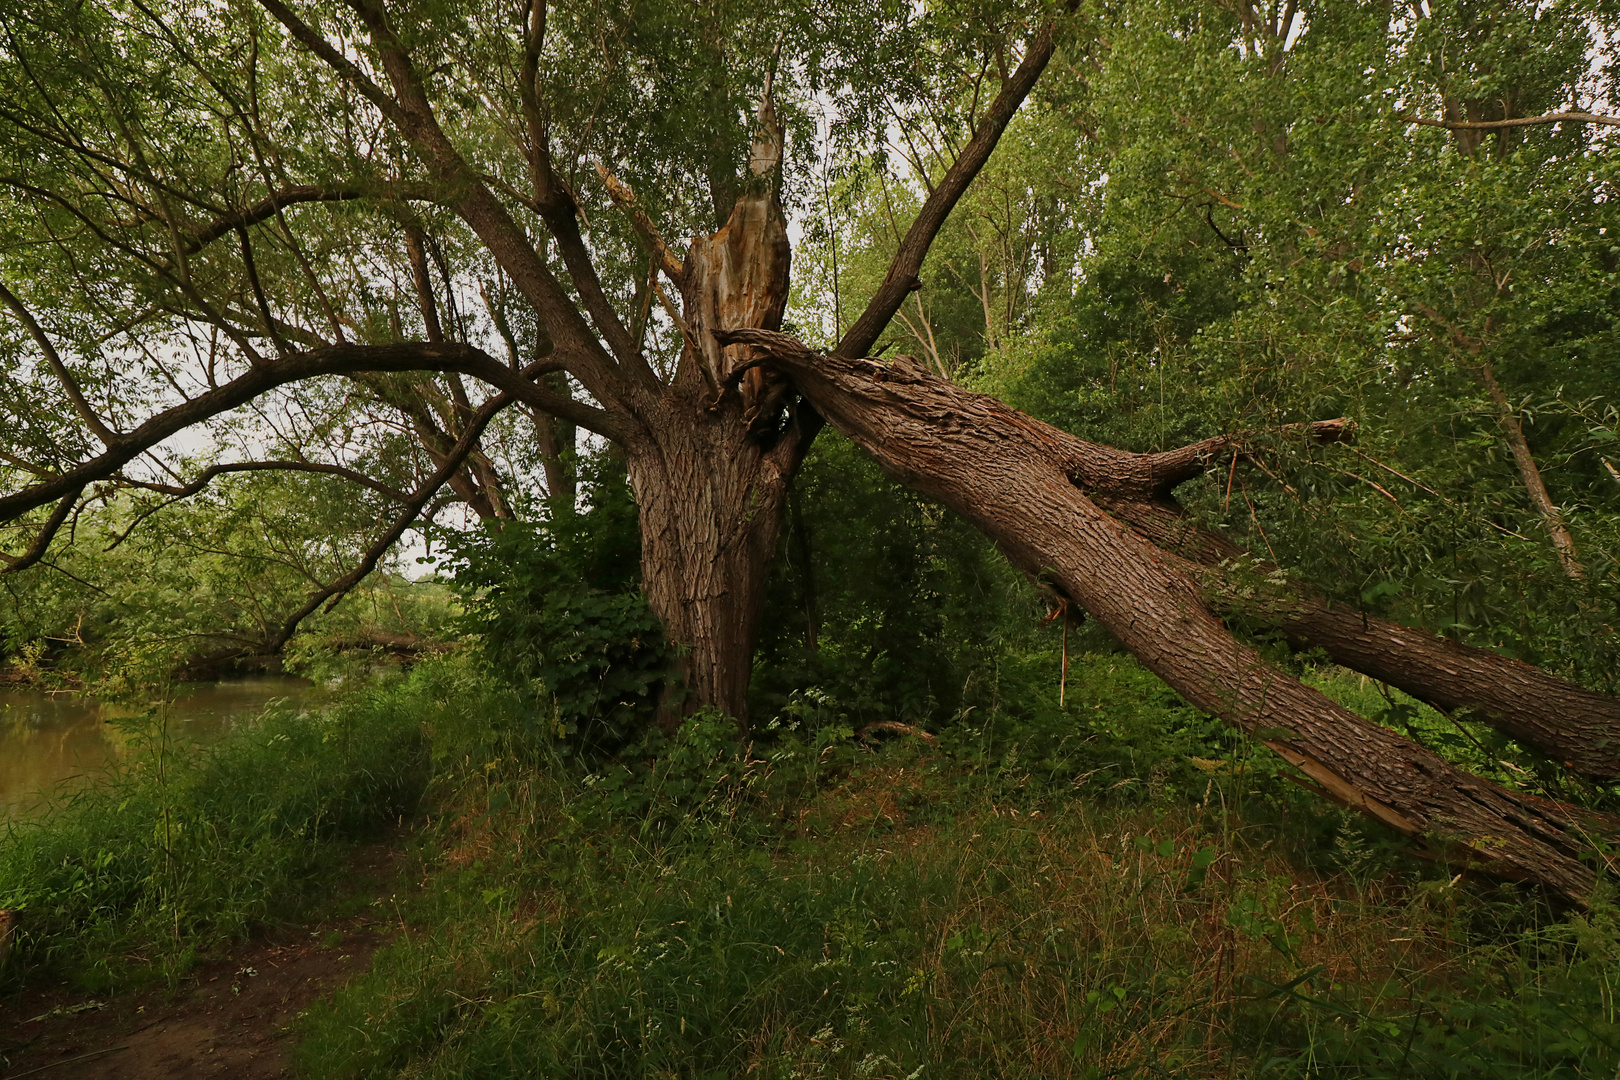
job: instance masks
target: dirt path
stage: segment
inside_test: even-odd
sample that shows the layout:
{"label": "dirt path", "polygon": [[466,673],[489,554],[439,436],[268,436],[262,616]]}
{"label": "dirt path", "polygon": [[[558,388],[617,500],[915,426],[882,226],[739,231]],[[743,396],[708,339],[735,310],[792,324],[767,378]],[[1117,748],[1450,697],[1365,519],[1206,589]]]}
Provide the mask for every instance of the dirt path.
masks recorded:
{"label": "dirt path", "polygon": [[215,1077],[267,1080],[287,1075],[291,1045],[289,1026],[313,1001],[327,996],[369,966],[372,954],[395,930],[394,906],[386,902],[395,852],[380,845],[357,852],[354,894],[344,906],[352,911],[364,885],[384,899],[360,912],[296,927],[277,929],[188,974],[177,993],[158,987],[100,999],[43,986],[0,1002],[0,1080],[37,1076],[42,1080],[167,1080]]}

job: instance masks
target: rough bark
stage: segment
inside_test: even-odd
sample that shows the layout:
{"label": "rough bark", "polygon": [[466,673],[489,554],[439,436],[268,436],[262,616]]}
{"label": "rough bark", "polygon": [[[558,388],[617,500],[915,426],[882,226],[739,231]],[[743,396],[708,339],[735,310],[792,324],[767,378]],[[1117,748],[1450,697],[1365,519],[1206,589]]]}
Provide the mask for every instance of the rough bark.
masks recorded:
{"label": "rough bark", "polygon": [[[1145,501],[1117,498],[1103,500],[1107,508],[1168,554],[1200,565],[1189,571],[1202,579],[1219,614],[1240,614],[1276,625],[1298,646],[1322,648],[1333,662],[1384,682],[1447,712],[1462,708],[1526,746],[1589,778],[1604,781],[1620,777],[1620,699],[1579,687],[1525,662],[1361,612],[1292,583],[1272,584],[1258,594],[1249,581],[1239,582],[1223,568],[1248,556],[1227,539],[1197,525],[1167,497]],[[1265,578],[1277,568],[1265,561],[1253,561],[1254,578]]]}
{"label": "rough bark", "polygon": [[[751,662],[767,578],[779,537],[789,482],[807,443],[798,436],[786,378],[755,367],[743,373],[734,390],[726,386],[732,368],[750,358],[750,348],[723,348],[709,331],[722,327],[779,328],[788,297],[790,246],[776,182],[781,163],[782,137],[767,87],[761,103],[748,180],[724,224],[715,233],[692,240],[680,280],[688,340],[672,386],[646,404],[642,434],[624,443],[641,522],[643,589],[672,641],[682,650],[688,706],[712,706],[746,724]],[[665,709],[666,723],[678,722],[672,710]]]}
{"label": "rough bark", "polygon": [[819,356],[785,335],[736,330],[721,338],[768,351],[769,364],[788,376],[829,422],[873,455],[886,472],[967,518],[994,540],[1015,564],[1061,591],[1107,628],[1150,669],[1192,703],[1255,735],[1325,793],[1403,833],[1430,842],[1436,855],[1507,877],[1535,880],[1579,902],[1594,884],[1592,830],[1615,831],[1616,822],[1588,820],[1573,808],[1508,790],[1458,770],[1432,752],[1343,708],[1277,668],[1235,638],[1210,608],[1204,584],[1186,561],[1159,548],[1076,486],[1071,458],[1075,440],[992,399],[939,380],[916,361],[878,362]]}
{"label": "rough bark", "polygon": [[[682,649],[688,708],[709,705],[745,723],[751,663],[766,580],[778,540],[788,481],[800,458],[793,438],[783,438],[766,447],[742,423],[743,403],[733,394],[710,411],[706,387],[688,386],[686,396],[667,395],[659,403],[668,412],[649,428],[651,435],[624,444],[641,523],[643,589],[672,642]],[[668,724],[679,720],[666,710]]]}

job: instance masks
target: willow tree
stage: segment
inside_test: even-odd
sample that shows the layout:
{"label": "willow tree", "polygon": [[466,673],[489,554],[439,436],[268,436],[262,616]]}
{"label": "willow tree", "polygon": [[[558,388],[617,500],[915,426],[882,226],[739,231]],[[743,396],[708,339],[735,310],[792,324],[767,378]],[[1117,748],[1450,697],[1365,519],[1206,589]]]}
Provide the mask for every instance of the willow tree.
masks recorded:
{"label": "willow tree", "polygon": [[[756,377],[729,394],[719,389],[737,355],[712,342],[713,327],[779,327],[788,298],[790,251],[783,204],[785,140],[809,144],[821,122],[832,139],[859,146],[892,124],[915,125],[925,95],[933,140],[954,150],[888,276],[840,348],[862,355],[909,291],[929,243],[1053,55],[1058,29],[1052,16],[992,6],[917,14],[906,4],[845,5],[834,15],[790,4],[484,5],[227,5],[207,10],[132,2],[13,8],[6,17],[4,181],[9,191],[0,296],[11,313],[6,518],[39,526],[7,570],[29,567],[84,502],[133,485],[184,496],[224,471],[275,467],[369,479],[331,429],[364,444],[355,398],[392,408],[428,453],[388,525],[354,572],[324,585],[269,644],[278,647],[302,617],[364,575],[445,486],[486,519],[511,512],[480,440],[496,414],[515,403],[533,412],[553,494],[562,486],[576,426],[622,448],[642,518],[644,589],[672,639],[684,647],[689,700],[742,716],[756,626],[787,487],[819,424],[783,381]],[[151,456],[175,435],[242,410],[288,407],[321,414],[277,461],[223,461],[181,477]],[[476,401],[469,378],[495,391]]]}
{"label": "willow tree", "polygon": [[[1260,734],[1324,790],[1415,836],[1457,836],[1481,860],[1578,895],[1593,878],[1574,814],[1489,785],[1309,692],[1233,638],[1216,615],[1229,551],[1182,520],[1168,494],[1175,482],[1248,445],[1237,435],[1152,456],[1087,444],[903,364],[890,368],[862,359],[913,290],[929,246],[1049,64],[1075,16],[1000,8],[817,7],[440,5],[357,0],[339,10],[265,0],[213,7],[110,1],[10,9],[0,96],[4,185],[15,195],[0,220],[0,298],[11,312],[1,519],[26,532],[5,572],[36,564],[86,501],[153,480],[166,440],[252,409],[265,419],[320,407],[289,458],[226,461],[164,483],[184,494],[224,469],[281,468],[368,479],[343,450],[362,435],[345,419],[351,398],[395,408],[428,456],[365,559],[312,596],[305,612],[364,576],[446,485],[497,517],[496,478],[477,459],[486,428],[514,404],[533,410],[553,459],[570,424],[621,447],[641,514],[643,588],[685,660],[689,701],[743,717],[753,641],[789,482],[826,416],[906,480],[980,524],[1016,561],[1102,621],[1190,701]],[[926,193],[871,297],[825,356],[779,333],[792,279],[785,204],[793,199],[792,140],[807,138],[817,109],[830,113],[834,138],[871,141],[895,131],[933,140],[940,167],[916,178]],[[1277,600],[1278,617],[1343,660],[1438,702],[1466,705],[1594,776],[1620,775],[1620,704],[1499,656],[1335,609],[1306,592]]]}

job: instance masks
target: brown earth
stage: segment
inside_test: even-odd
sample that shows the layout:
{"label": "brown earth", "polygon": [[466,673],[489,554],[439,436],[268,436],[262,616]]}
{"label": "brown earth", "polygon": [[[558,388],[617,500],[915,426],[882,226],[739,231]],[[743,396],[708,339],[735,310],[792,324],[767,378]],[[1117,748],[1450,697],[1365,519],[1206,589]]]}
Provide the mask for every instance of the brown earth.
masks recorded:
{"label": "brown earth", "polygon": [[[0,1080],[37,1076],[44,1080],[166,1080],[215,1077],[264,1080],[286,1076],[290,1068],[291,1025],[303,1011],[370,967],[371,956],[399,928],[397,909],[384,885],[380,895],[359,914],[335,916],[298,926],[276,928],[187,974],[177,990],[156,987],[96,998],[55,987],[35,987],[0,1002]],[[391,878],[395,852],[383,844],[359,850],[351,880],[375,893]]]}

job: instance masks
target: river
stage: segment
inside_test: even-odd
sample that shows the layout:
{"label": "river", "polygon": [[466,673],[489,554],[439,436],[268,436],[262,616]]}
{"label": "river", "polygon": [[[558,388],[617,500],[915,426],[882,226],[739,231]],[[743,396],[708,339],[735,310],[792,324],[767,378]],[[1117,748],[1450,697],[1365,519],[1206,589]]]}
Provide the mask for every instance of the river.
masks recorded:
{"label": "river", "polygon": [[[49,793],[87,781],[105,768],[119,753],[124,741],[106,721],[128,713],[79,694],[55,694],[37,691],[0,689],[0,822],[25,816],[37,809]],[[282,675],[179,687],[169,715],[170,733],[183,741],[203,744],[217,738],[239,721],[255,718],[270,701],[305,694],[311,685],[305,680]]]}

